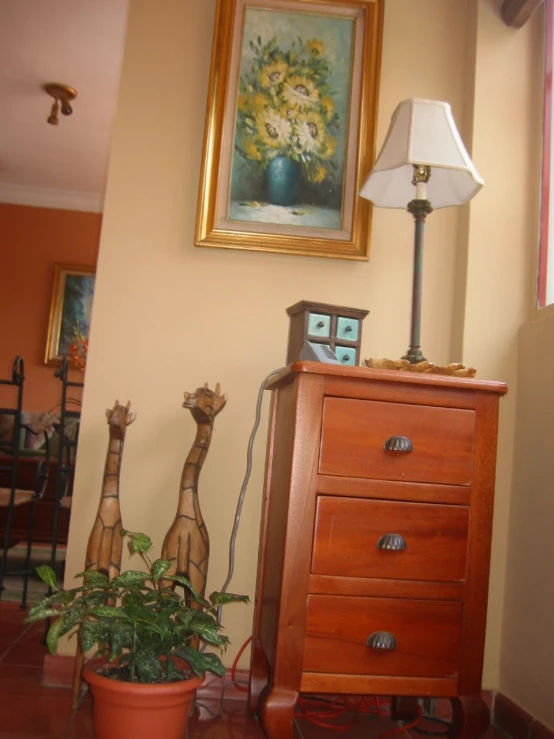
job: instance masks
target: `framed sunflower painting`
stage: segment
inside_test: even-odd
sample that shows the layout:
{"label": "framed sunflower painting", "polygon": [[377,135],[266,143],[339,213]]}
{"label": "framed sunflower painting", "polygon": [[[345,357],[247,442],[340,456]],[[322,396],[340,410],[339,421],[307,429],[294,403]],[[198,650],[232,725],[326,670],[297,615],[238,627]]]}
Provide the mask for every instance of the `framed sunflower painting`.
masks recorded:
{"label": "framed sunflower painting", "polygon": [[372,167],[375,153],[377,98],[383,16],[383,0],[218,0],[200,183],[195,242],[197,246],[233,248],[359,260],[368,260],[371,213],[371,204],[358,196],[359,188]]}

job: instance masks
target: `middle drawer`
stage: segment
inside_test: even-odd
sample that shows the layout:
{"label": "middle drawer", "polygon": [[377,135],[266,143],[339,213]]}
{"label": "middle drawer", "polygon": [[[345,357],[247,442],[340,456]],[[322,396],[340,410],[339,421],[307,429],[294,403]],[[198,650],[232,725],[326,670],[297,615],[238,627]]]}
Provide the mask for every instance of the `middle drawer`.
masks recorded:
{"label": "middle drawer", "polygon": [[315,574],[349,577],[362,577],[451,582],[464,581],[466,572],[469,508],[463,506],[387,501],[327,496],[318,496],[317,502],[311,572]]}

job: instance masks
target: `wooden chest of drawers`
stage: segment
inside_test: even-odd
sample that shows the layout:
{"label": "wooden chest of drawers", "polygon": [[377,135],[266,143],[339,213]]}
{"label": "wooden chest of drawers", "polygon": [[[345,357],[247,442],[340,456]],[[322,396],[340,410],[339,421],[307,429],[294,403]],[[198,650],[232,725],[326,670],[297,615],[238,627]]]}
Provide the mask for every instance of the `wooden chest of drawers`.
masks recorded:
{"label": "wooden chest of drawers", "polygon": [[501,383],[304,362],[297,362],[270,383],[273,393],[255,611],[250,694],[251,710],[258,711],[269,739],[293,739],[292,714],[299,693],[392,694],[394,714],[399,718],[416,696],[444,696],[452,698],[454,721],[451,738],[478,739],[489,725],[488,710],[480,697],[487,601],[499,396],[507,390]]}

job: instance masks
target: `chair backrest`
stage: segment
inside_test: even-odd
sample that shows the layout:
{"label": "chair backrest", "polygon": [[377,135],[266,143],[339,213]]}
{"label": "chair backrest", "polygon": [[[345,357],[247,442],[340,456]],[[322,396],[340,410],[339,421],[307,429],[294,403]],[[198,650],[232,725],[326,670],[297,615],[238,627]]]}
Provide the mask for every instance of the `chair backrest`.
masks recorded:
{"label": "chair backrest", "polygon": [[47,430],[42,430],[37,431],[32,424],[22,423],[20,427],[29,433],[42,439],[41,447],[44,451],[44,456],[39,459],[36,467],[34,488],[35,498],[42,498],[45,494],[49,478],[51,457],[50,446],[50,438]]}
{"label": "chair backrest", "polygon": [[80,411],[70,410],[67,406],[80,402],[74,398],[68,396],[69,389],[82,389],[85,383],[69,380],[69,361],[66,355],[62,360],[61,366],[55,371],[54,376],[60,379],[62,388],[60,404],[60,411],[59,422],[54,426],[59,436],[59,444],[57,454],[58,464],[56,472],[56,495],[59,500],[67,495],[70,482],[73,476],[78,440],[80,417]]}
{"label": "chair backrest", "polygon": [[0,440],[0,470],[10,472],[10,487],[13,494],[17,486],[19,461],[22,455],[23,437],[24,432],[39,437],[45,437],[40,446],[44,449],[44,456],[37,462],[33,491],[36,497],[42,497],[46,490],[50,469],[50,440],[47,430],[38,430],[31,424],[24,422],[24,412],[22,411],[25,376],[23,359],[19,356],[14,359],[11,379],[0,379],[0,389],[12,387],[16,388],[16,396],[15,403],[12,407],[4,406],[0,407],[0,416],[5,422],[5,433]]}
{"label": "chair backrest", "polygon": [[19,455],[21,436],[23,396],[25,377],[23,357],[17,356],[14,361],[10,379],[0,379],[0,388],[14,387],[16,391],[15,405],[0,405],[0,417],[3,421],[4,431],[0,440],[0,451],[12,458],[9,464],[0,464],[0,468],[12,470],[12,487],[14,487],[17,474],[17,462]]}

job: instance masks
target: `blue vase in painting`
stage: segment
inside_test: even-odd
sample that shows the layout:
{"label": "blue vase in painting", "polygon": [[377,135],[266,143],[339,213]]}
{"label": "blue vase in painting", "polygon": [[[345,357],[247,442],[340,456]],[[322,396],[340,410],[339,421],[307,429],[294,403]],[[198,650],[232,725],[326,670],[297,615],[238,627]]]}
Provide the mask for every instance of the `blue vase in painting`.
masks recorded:
{"label": "blue vase in painting", "polygon": [[279,156],[272,160],[267,167],[266,172],[266,176],[269,202],[274,205],[287,206],[293,205],[297,199],[299,190],[301,171],[301,167],[300,163],[283,156]]}

